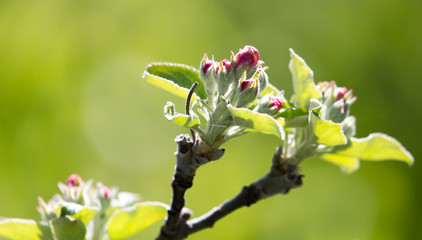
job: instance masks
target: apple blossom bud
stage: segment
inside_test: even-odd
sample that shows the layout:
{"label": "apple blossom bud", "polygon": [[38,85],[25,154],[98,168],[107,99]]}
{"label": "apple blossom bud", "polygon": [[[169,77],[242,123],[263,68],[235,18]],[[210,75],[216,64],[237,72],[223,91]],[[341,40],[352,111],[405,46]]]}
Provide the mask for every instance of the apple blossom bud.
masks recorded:
{"label": "apple blossom bud", "polygon": [[110,196],[111,195],[111,191],[109,187],[105,186],[103,186],[100,191],[101,195],[102,196],[106,199],[108,199]]}
{"label": "apple blossom bud", "polygon": [[71,174],[68,178],[66,182],[66,185],[69,186],[74,187],[79,186],[83,183],[82,179],[79,175],[75,174]]}
{"label": "apple blossom bud", "polygon": [[246,90],[248,88],[254,88],[257,82],[257,79],[249,79],[242,81],[240,85],[240,91],[242,92]]}
{"label": "apple blossom bud", "polygon": [[282,109],[283,105],[281,96],[278,95],[274,97],[272,93],[269,93],[261,98],[258,104],[255,108],[254,111],[261,113],[265,113],[271,115],[273,115],[277,113]]}
{"label": "apple blossom bud", "polygon": [[240,107],[245,107],[250,103],[254,101],[258,95],[259,87],[259,81],[257,78],[251,79],[246,79],[246,71],[244,71],[244,73],[241,78],[239,83],[238,90],[238,101],[237,106]]}
{"label": "apple blossom bud", "polygon": [[275,108],[279,111],[282,109],[283,105],[283,104],[280,98],[276,97],[272,97],[270,103],[269,107],[272,108],[274,107]]}
{"label": "apple blossom bud", "polygon": [[209,72],[208,71],[213,64],[213,60],[209,60],[206,54],[204,54],[204,56],[201,62],[200,67],[201,72],[205,75]]}
{"label": "apple blossom bud", "polygon": [[334,92],[336,98],[336,102],[337,101],[341,99],[345,96],[348,91],[348,89],[344,87],[337,87],[335,90],[335,94]]}
{"label": "apple blossom bud", "polygon": [[254,47],[250,46],[245,46],[244,48],[239,50],[239,51],[235,56],[235,61],[236,65],[235,66],[236,68],[245,67],[249,71],[247,72],[251,72],[251,69],[255,68],[257,66],[259,59],[259,54],[258,50]]}
{"label": "apple blossom bud", "polygon": [[204,54],[204,56],[200,64],[199,71],[199,76],[203,82],[205,86],[205,88],[208,98],[208,103],[212,106],[215,100],[214,98],[215,92],[217,88],[217,84],[215,78],[215,72],[214,65],[215,65],[213,60],[209,60],[206,54]]}
{"label": "apple blossom bud", "polygon": [[216,71],[217,75],[220,71],[221,68],[221,71],[225,73],[225,75],[229,75],[232,69],[232,64],[229,60],[225,59],[221,61],[216,68]]}

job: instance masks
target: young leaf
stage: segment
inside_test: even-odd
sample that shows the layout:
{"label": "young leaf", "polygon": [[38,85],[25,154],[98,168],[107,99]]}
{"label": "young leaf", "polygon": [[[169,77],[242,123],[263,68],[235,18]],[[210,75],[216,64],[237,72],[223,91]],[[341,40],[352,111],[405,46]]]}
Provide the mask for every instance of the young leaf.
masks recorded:
{"label": "young leaf", "polygon": [[85,207],[77,213],[73,215],[70,216],[83,222],[83,224],[87,225],[94,217],[98,211],[97,209],[89,207]]}
{"label": "young leaf", "polygon": [[194,128],[199,125],[200,121],[198,116],[192,112],[191,115],[181,114],[176,112],[174,104],[171,102],[167,102],[167,103],[164,108],[164,114],[167,119],[177,124],[177,125],[186,127],[190,128]]}
{"label": "young leaf", "polygon": [[358,158],[362,160],[374,161],[389,160],[393,160],[402,161],[412,165],[414,161],[413,156],[395,139],[385,134],[381,133],[371,133],[368,137],[359,139],[357,138],[352,138],[350,146],[344,149],[338,151],[335,153],[344,156],[353,157]]}
{"label": "young leaf", "polygon": [[394,160],[406,162],[410,165],[413,164],[413,157],[397,140],[387,135],[380,133],[372,133],[368,137],[359,139],[356,138],[352,138],[347,145],[335,147],[329,153],[325,152],[316,156],[318,157],[335,164],[341,167],[344,172],[351,173],[359,168],[359,160],[377,161],[386,160]]}
{"label": "young leaf", "polygon": [[257,113],[245,108],[236,108],[231,105],[227,105],[227,107],[231,113],[234,119],[234,123],[238,126],[247,128],[251,129],[267,134],[271,134],[276,136],[280,139],[284,141],[285,135],[283,128],[274,118],[267,114]]}
{"label": "young leaf", "polygon": [[289,64],[289,68],[293,77],[293,84],[295,95],[295,106],[305,111],[308,111],[311,97],[316,99],[319,100],[321,99],[321,94],[315,86],[313,79],[313,72],[307,65],[304,60],[300,57],[290,48],[291,55],[291,59]]}
{"label": "young leaf", "polygon": [[0,238],[4,238],[14,240],[51,240],[53,239],[50,228],[37,222],[33,220],[21,219],[7,218],[9,219],[0,219]]}
{"label": "young leaf", "polygon": [[339,166],[343,172],[350,173],[351,173],[355,171],[359,168],[359,159],[354,157],[342,156],[344,155],[326,153],[319,156],[322,159]]}
{"label": "young leaf", "polygon": [[155,202],[142,202],[144,203],[139,203],[127,208],[124,208],[115,212],[109,220],[106,225],[108,233],[111,239],[123,239],[143,230],[144,229],[157,221],[165,217],[167,212],[167,206],[161,203]]}
{"label": "young leaf", "polygon": [[50,221],[50,226],[52,230],[54,238],[60,240],[64,239],[69,240],[84,240],[85,238],[86,232],[86,228],[84,224],[80,220],[71,218],[72,217],[66,216],[64,217],[60,217],[56,219]]}
{"label": "young leaf", "polygon": [[327,120],[321,118],[317,115],[316,110],[310,111],[310,116],[314,134],[317,138],[317,143],[322,144],[328,146],[332,146],[343,145],[347,143],[347,139],[343,133],[341,124],[337,123]]}
{"label": "young leaf", "polygon": [[192,67],[185,65],[181,64],[165,63],[154,63],[147,66],[145,72],[144,70],[143,78],[150,84],[167,91],[175,95],[186,99],[190,89],[194,82],[198,82],[198,86],[195,92],[192,97],[192,101],[198,99],[198,97],[202,99],[206,99],[207,95],[205,91],[204,85],[199,77],[199,71]]}

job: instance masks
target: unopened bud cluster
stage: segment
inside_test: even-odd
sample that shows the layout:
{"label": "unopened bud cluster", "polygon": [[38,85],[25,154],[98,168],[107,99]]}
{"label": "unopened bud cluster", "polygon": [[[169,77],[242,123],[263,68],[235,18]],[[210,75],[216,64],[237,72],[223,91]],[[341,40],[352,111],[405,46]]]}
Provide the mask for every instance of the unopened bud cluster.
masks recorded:
{"label": "unopened bud cluster", "polygon": [[263,66],[264,62],[259,59],[260,57],[258,50],[251,46],[246,46],[236,54],[232,52],[230,60],[225,59],[219,62],[209,58],[205,54],[200,65],[200,79],[204,82],[208,98],[208,103],[211,108],[214,109],[222,97],[235,107],[248,107],[248,105],[256,100],[261,92],[265,89],[268,84],[268,75],[265,73],[266,67]]}
{"label": "unopened bud cluster", "polygon": [[[118,188],[114,187],[109,188],[100,182],[95,183],[91,180],[84,182],[80,176],[76,174],[71,174],[65,183],[58,183],[61,194],[55,194],[50,201],[46,202],[39,196],[39,205],[37,209],[41,215],[42,221],[50,221],[64,216],[71,215],[77,210],[84,208],[89,208],[96,209],[98,216],[111,212],[119,208],[129,206],[139,200],[139,196],[136,194],[124,192],[118,192]],[[100,217],[91,222],[100,221],[102,223],[95,226],[104,226],[104,222],[107,220],[106,217]],[[91,227],[95,227],[93,222]]]}
{"label": "unopened bud cluster", "polygon": [[[272,93],[262,96],[262,92],[268,87],[268,77],[265,71],[268,68],[264,66],[264,62],[260,60],[260,55],[257,49],[251,46],[246,46],[234,55],[233,51],[229,60],[216,61],[205,54],[200,64],[199,75],[205,87],[208,98],[206,103],[208,107],[203,111],[209,113],[209,119],[208,124],[204,131],[207,136],[205,138],[208,144],[214,149],[229,138],[226,134],[230,132],[234,135],[244,132],[245,129],[237,128],[233,122],[231,115],[227,109],[227,104],[239,108],[247,108],[252,111],[271,115],[275,115],[281,111],[283,106],[282,100],[284,99],[282,95],[274,96]],[[233,126],[236,132],[231,131]]]}
{"label": "unopened bud cluster", "polygon": [[325,82],[319,82],[317,86],[321,93],[322,97],[321,101],[323,105],[321,113],[321,117],[325,119],[330,120],[334,122],[342,124],[345,135],[349,138],[355,134],[355,121],[356,121],[354,116],[349,116],[350,110],[350,106],[356,101],[356,97],[353,95],[353,91],[344,87],[338,87],[334,81],[329,82],[323,81]]}

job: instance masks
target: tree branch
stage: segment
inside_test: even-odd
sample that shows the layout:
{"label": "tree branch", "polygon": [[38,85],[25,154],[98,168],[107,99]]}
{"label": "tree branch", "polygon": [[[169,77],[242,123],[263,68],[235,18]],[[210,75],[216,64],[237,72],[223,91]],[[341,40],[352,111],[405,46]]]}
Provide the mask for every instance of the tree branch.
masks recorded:
{"label": "tree branch", "polygon": [[167,212],[167,217],[164,224],[161,229],[159,236],[155,239],[160,240],[170,240],[175,238],[179,231],[179,226],[186,225],[186,222],[192,214],[188,211],[182,212],[185,202],[184,196],[186,191],[193,185],[193,180],[197,169],[202,165],[211,161],[219,159],[224,153],[224,149],[210,150],[205,147],[207,151],[202,152],[202,148],[207,145],[199,140],[197,140],[194,143],[188,135],[180,135],[174,140],[178,145],[176,154],[176,165],[171,185],[173,190],[173,194],[170,206]]}
{"label": "tree branch", "polygon": [[182,227],[179,228],[181,232],[176,235],[179,237],[174,239],[183,239],[191,234],[207,228],[212,228],[215,223],[227,215],[240,208],[245,206],[249,206],[259,201],[277,194],[287,194],[290,189],[300,187],[302,184],[302,175],[298,174],[299,169],[295,164],[290,164],[289,160],[281,158],[281,148],[279,147],[273,157],[273,163],[269,173],[248,186],[243,187],[239,194],[232,199],[226,201],[218,207],[216,207],[209,212],[199,217],[189,221]]}

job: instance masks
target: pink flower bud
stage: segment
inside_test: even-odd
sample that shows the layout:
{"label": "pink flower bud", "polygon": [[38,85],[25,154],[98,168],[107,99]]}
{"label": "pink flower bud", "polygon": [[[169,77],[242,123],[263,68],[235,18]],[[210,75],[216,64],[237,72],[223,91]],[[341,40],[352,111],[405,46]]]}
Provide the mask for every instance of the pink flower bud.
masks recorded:
{"label": "pink flower bud", "polygon": [[66,182],[66,185],[68,186],[77,187],[75,186],[80,186],[83,182],[81,178],[78,174],[73,174],[69,176]]}
{"label": "pink flower bud", "polygon": [[348,89],[344,87],[338,87],[335,89],[335,93],[336,101],[337,101],[343,98],[348,91]]}
{"label": "pink flower bud", "polygon": [[111,193],[111,191],[109,187],[105,186],[104,185],[101,189],[101,195],[106,199],[108,199],[110,197]]}
{"label": "pink flower bud", "polygon": [[242,81],[240,84],[240,91],[242,92],[249,88],[254,88],[256,86],[258,79],[249,79]]}
{"label": "pink flower bud", "polygon": [[270,107],[274,107],[278,110],[276,111],[280,111],[282,109],[283,105],[283,104],[280,98],[276,97],[272,97],[270,101],[269,107],[272,108]]}
{"label": "pink flower bud", "polygon": [[207,60],[203,63],[202,70],[203,74],[206,74],[209,68],[213,65],[213,61],[211,60]]}
{"label": "pink flower bud", "polygon": [[246,46],[238,52],[235,56],[236,68],[240,67],[241,66],[246,66],[248,69],[248,71],[257,66],[259,59],[259,53],[257,49],[251,46]]}
{"label": "pink flower bud", "polygon": [[229,60],[225,59],[221,61],[216,68],[216,73],[218,74],[219,71],[221,67],[224,67],[225,71],[227,75],[230,74],[232,66],[231,62]]}

